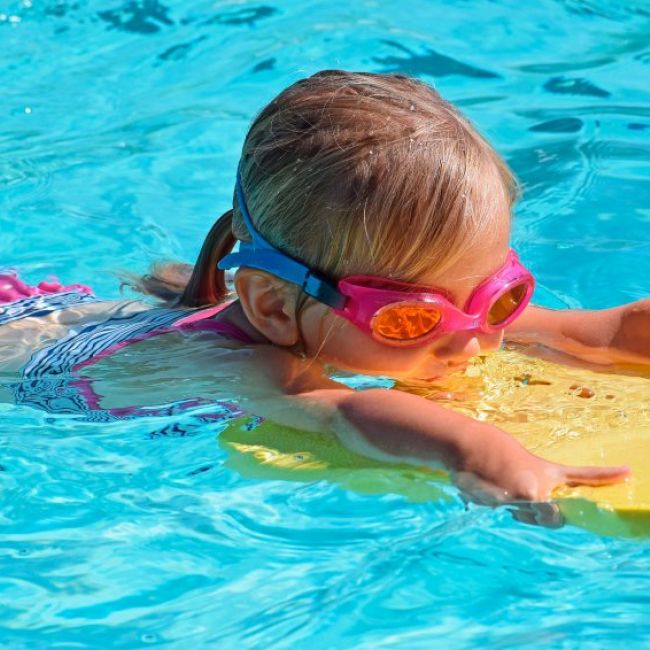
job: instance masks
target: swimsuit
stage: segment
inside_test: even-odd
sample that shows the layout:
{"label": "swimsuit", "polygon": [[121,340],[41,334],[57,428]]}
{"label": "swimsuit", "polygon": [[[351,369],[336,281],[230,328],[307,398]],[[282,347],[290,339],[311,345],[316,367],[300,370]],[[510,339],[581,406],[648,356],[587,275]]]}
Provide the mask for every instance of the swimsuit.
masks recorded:
{"label": "swimsuit", "polygon": [[[100,406],[101,397],[94,392],[91,380],[82,376],[79,371],[131,344],[157,335],[181,330],[208,331],[245,343],[252,343],[250,337],[234,325],[213,320],[214,316],[231,303],[227,303],[194,312],[158,307],[124,315],[118,313],[103,321],[87,323],[78,331],[72,330],[62,339],[35,352],[23,368],[21,381],[12,385],[16,404],[32,406],[54,414],[75,414],[88,421],[103,422],[146,416],[174,415],[199,404],[211,404],[211,412],[206,417],[211,420],[238,416],[243,413],[236,405],[226,402],[213,402],[200,399],[192,399],[161,407],[149,408],[136,406],[106,409]],[[43,316],[54,311],[80,304],[99,301],[88,287],[81,285],[63,286],[57,283],[42,283],[36,287],[26,285],[12,275],[0,274],[0,325],[30,316]]]}

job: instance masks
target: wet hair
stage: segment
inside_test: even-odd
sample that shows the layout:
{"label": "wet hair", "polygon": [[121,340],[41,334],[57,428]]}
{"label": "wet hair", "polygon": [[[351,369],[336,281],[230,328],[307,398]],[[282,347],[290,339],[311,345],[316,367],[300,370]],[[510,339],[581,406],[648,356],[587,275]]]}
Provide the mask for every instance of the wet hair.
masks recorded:
{"label": "wet hair", "polygon": [[[433,271],[441,272],[458,262],[473,244],[491,230],[504,205],[509,208],[517,194],[516,180],[502,159],[461,113],[424,82],[402,75],[326,70],[292,84],[269,103],[252,123],[244,143],[240,165],[244,192],[255,226],[272,245],[335,279],[352,274],[376,275],[412,282]],[[209,231],[195,265],[161,264],[136,283],[136,288],[183,307],[216,304],[228,295],[224,273],[216,268],[217,262],[232,249],[237,239],[250,240],[234,196],[232,209],[221,216]]]}

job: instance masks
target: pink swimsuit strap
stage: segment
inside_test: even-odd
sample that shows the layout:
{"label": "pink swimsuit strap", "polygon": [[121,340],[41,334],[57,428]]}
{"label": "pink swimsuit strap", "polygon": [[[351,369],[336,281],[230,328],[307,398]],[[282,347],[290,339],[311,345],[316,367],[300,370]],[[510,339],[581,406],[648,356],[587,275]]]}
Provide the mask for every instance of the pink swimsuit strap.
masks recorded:
{"label": "pink swimsuit strap", "polygon": [[224,335],[244,343],[249,344],[254,342],[252,338],[240,328],[235,325],[230,323],[212,320],[212,317],[219,313],[232,304],[232,301],[197,311],[177,321],[172,325],[172,329],[178,328],[194,330],[210,331]]}

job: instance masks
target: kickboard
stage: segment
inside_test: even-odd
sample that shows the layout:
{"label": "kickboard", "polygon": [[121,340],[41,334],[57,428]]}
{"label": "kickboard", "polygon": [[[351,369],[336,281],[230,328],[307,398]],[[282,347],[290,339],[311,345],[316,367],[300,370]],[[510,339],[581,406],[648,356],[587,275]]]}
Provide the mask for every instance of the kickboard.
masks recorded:
{"label": "kickboard", "polygon": [[[527,356],[516,350],[504,350],[492,355],[475,359],[463,373],[426,386],[397,385],[397,389],[415,393],[475,418],[490,422],[510,432],[531,451],[552,461],[575,465],[630,465],[633,475],[623,483],[604,487],[561,488],[554,495],[567,521],[601,534],[629,536],[650,536],[650,377],[623,368],[616,373],[606,373],[571,367]],[[329,435],[295,431],[268,421],[258,425],[248,419],[235,421],[220,436],[220,443],[229,453],[228,465],[246,477],[309,481],[329,480],[356,491],[369,494],[398,493],[413,501],[448,499],[444,473],[406,465],[390,465],[362,457],[348,451]]]}

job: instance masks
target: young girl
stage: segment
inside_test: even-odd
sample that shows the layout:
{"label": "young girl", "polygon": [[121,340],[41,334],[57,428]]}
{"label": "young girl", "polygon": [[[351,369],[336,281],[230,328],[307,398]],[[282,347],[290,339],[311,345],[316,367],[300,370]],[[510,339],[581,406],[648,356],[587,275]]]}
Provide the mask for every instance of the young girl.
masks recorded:
{"label": "young girl", "polygon": [[[350,449],[378,460],[448,468],[462,485],[489,486],[502,500],[547,500],[558,485],[599,485],[624,480],[628,468],[581,468],[556,465],[531,454],[505,432],[414,395],[382,388],[354,391],[328,377],[331,368],[422,383],[464,368],[470,358],[499,348],[505,334],[509,340],[556,349],[570,357],[602,365],[623,362],[650,363],[650,300],[603,311],[550,311],[528,305],[535,281],[509,246],[511,212],[517,184],[504,162],[458,111],[424,83],[399,75],[322,71],[287,88],[262,111],[249,130],[239,165],[233,207],[211,227],[195,266],[163,265],[134,284],[165,302],[156,308],[140,302],[107,303],[96,300],[87,287],[50,284],[30,288],[8,273],[0,278],[0,347],[5,369],[21,371],[21,380],[6,388],[8,398],[57,412],[80,413],[98,420],[169,412],[163,404],[182,401],[180,408],[206,401],[217,402],[223,414],[253,413],[297,429],[331,433]],[[236,297],[229,293],[223,272],[235,268]]]}

